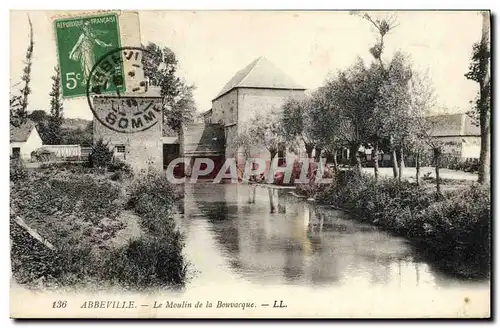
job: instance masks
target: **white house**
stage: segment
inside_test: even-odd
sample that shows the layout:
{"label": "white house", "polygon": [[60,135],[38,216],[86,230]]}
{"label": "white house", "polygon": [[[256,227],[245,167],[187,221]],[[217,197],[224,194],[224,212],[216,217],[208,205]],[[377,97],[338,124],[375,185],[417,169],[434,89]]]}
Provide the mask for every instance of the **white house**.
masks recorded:
{"label": "white house", "polygon": [[31,157],[31,153],[38,148],[42,147],[43,142],[37,130],[34,122],[29,121],[24,124],[18,127],[10,127],[10,157],[20,158],[24,160],[29,160]]}

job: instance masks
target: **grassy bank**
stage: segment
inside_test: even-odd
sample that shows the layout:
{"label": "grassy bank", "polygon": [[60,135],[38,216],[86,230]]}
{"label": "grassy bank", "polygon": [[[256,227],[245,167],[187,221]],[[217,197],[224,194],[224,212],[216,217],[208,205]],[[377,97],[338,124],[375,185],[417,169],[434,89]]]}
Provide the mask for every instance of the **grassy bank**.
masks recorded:
{"label": "grassy bank", "polygon": [[369,175],[348,175],[339,176],[334,183],[315,194],[318,202],[346,209],[353,213],[353,218],[379,226],[383,229],[398,235],[408,237],[421,256],[445,272],[465,277],[483,277],[489,275],[490,269],[491,197],[489,188],[476,185],[466,186],[460,190],[445,193],[442,199],[437,202],[435,195],[424,186],[417,186],[406,181],[397,181],[393,179],[382,179],[377,182]]}
{"label": "grassy bank", "polygon": [[[10,188],[11,227],[10,232],[12,273],[18,283],[36,287],[53,287],[87,285],[91,284],[100,286],[115,285],[121,288],[167,287],[183,285],[187,269],[182,254],[183,246],[181,236],[177,231],[170,213],[176,196],[175,190],[163,178],[155,174],[117,181],[112,174],[83,173],[78,170],[60,170],[51,169],[21,173],[22,169],[15,169]],[[133,211],[139,216],[139,224],[143,233],[138,237],[119,247],[113,247],[113,238],[127,224],[118,219],[125,209]],[[17,216],[23,218],[30,227],[36,230],[54,246],[56,250],[50,250],[12,221]]]}

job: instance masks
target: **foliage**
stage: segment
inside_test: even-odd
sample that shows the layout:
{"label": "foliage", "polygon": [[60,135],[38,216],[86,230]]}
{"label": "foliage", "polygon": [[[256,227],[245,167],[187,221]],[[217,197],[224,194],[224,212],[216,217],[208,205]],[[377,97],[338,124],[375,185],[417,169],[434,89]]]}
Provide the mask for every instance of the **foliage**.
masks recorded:
{"label": "foliage", "polygon": [[162,287],[179,286],[183,284],[185,280],[187,271],[187,265],[182,254],[183,244],[181,240],[181,234],[177,231],[170,231],[164,235],[160,235],[144,236],[136,240],[132,240],[124,247],[113,251],[106,255],[102,265],[102,270],[100,274],[104,279],[111,279],[122,285],[128,286],[133,289],[141,289],[149,287]]}
{"label": "foliage", "polygon": [[50,78],[53,80],[52,89],[49,95],[50,95],[51,99],[50,103],[51,105],[50,114],[48,118],[48,123],[44,131],[45,139],[45,143],[51,145],[56,145],[61,144],[62,138],[62,133],[61,128],[63,121],[63,110],[61,89],[60,82],[60,73],[59,68],[57,65],[55,68],[55,74]]}
{"label": "foliage", "polygon": [[134,174],[132,168],[130,164],[124,161],[117,158],[114,158],[110,164],[108,166],[108,171],[111,172],[121,172],[130,177]]}
{"label": "foliage", "polygon": [[42,110],[33,110],[32,112],[28,114],[28,118],[34,122],[37,123],[44,122],[48,121],[48,115],[46,111]]}
{"label": "foliage", "polygon": [[[115,183],[98,175],[81,175],[60,170],[54,171],[33,172],[26,181],[11,185],[11,255],[13,275],[17,282],[33,287],[50,288],[58,288],[62,286],[77,286],[89,284],[100,286],[114,285],[121,288],[141,290],[146,287],[166,287],[182,285],[185,279],[187,268],[182,252],[183,245],[182,236],[175,228],[175,224],[170,214],[174,199],[178,197],[165,179],[158,175],[151,175],[135,181],[132,185]],[[124,228],[124,223],[117,218],[128,200],[127,193],[122,192],[121,187],[127,187],[132,200],[128,202],[136,213],[142,213],[139,223],[144,233],[141,237],[131,240],[123,246],[110,248],[107,241],[114,237],[118,231]],[[20,216],[33,228],[57,248],[53,251],[48,249],[13,222],[14,216]]]}
{"label": "foliage", "polygon": [[157,217],[163,220],[169,221],[168,215],[175,200],[178,199],[174,186],[168,181],[167,177],[153,171],[151,171],[146,174],[137,176],[130,188],[130,192],[127,207],[133,210],[142,217],[146,227],[152,231],[157,231],[162,229],[163,224],[157,224],[154,222],[149,222],[149,218],[155,221]]}
{"label": "foliage", "polygon": [[193,96],[193,92],[195,88],[193,85],[187,85],[181,78],[176,75],[178,66],[178,61],[173,51],[167,47],[162,48],[156,44],[150,42],[145,48],[146,50],[143,58],[144,72],[145,76],[149,79],[149,83],[160,88],[161,96],[164,100],[164,124],[178,132],[182,124],[193,122],[196,109],[195,102]]}
{"label": "foliage", "polygon": [[[11,209],[32,222],[43,224],[50,223],[44,222],[47,215],[53,220],[71,222],[76,215],[79,220],[96,224],[104,217],[112,217],[117,213],[118,207],[115,201],[118,199],[119,189],[104,179],[97,179],[92,176],[83,175],[65,174],[60,170],[46,174],[36,174],[23,184],[17,184],[11,187]],[[56,240],[58,235],[52,228],[51,239]]]}
{"label": "foliage", "polygon": [[446,167],[450,169],[457,170],[474,173],[478,172],[479,168],[479,160],[474,158],[469,158],[471,159],[464,159],[466,160],[458,159],[454,160],[456,161],[452,161],[445,166]]}
{"label": "foliage", "polygon": [[314,128],[313,119],[313,113],[314,97],[307,97],[302,100],[289,99],[283,106],[282,122],[281,124],[286,138],[289,143],[293,143],[298,139],[304,143],[309,158],[315,147],[319,146],[319,136]]}
{"label": "foliage", "polygon": [[105,143],[102,138],[94,144],[88,158],[89,164],[90,167],[101,168],[107,168],[111,163],[113,159],[114,154],[108,143]]}
{"label": "foliage", "polygon": [[26,168],[23,162],[19,159],[14,158],[10,160],[10,171],[9,169],[10,175],[10,181],[13,182],[21,181],[26,179],[28,175],[27,169]]}
{"label": "foliage", "polygon": [[259,113],[249,120],[237,137],[235,138],[231,146],[234,150],[242,146],[249,153],[251,146],[263,147],[267,149],[271,154],[272,159],[280,150],[286,149],[287,137],[282,123],[281,116],[277,111],[272,111],[265,114]]}
{"label": "foliage", "polygon": [[85,128],[70,129],[66,128],[61,128],[61,144],[66,144],[71,145],[78,144],[84,147],[91,147],[93,143],[93,123],[89,122]]}
{"label": "foliage", "polygon": [[125,247],[113,253],[107,260],[109,265],[105,265],[107,276],[115,276],[120,281],[139,287],[171,285],[180,285],[184,283],[187,267],[182,252],[183,246],[182,235],[176,229],[175,223],[170,215],[175,201],[180,197],[173,186],[164,175],[150,171],[146,175],[138,176],[130,187],[127,208],[131,209],[140,216],[140,224],[146,233],[143,237],[130,243]]}

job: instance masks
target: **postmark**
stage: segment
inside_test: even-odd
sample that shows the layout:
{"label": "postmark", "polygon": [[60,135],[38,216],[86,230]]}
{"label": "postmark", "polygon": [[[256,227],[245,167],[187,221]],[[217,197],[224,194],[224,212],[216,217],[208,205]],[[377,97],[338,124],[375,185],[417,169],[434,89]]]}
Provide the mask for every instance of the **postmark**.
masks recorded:
{"label": "postmark", "polygon": [[[64,98],[85,96],[86,90],[86,83],[93,67],[96,61],[111,50],[121,47],[118,17],[117,13],[107,13],[98,15],[56,19],[54,23],[61,76],[62,92]],[[124,86],[122,86],[121,92],[125,91]]]}
{"label": "postmark", "polygon": [[[161,97],[149,97],[143,96],[148,90],[148,84],[144,77],[142,61],[146,53],[144,49],[139,47],[123,47],[110,51],[96,62],[89,75],[86,85],[86,93],[89,107],[97,120],[111,130],[122,133],[134,133],[144,131],[157,124],[162,114],[163,103]],[[121,92],[127,82],[129,90],[126,95]],[[113,90],[115,94],[110,94]],[[125,72],[122,71],[127,68]]]}

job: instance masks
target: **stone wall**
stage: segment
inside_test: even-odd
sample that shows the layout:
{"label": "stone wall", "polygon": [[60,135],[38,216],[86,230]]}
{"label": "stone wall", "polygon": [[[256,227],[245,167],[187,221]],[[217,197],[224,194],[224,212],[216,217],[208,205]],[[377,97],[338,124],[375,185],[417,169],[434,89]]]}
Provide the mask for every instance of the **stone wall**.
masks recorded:
{"label": "stone wall", "polygon": [[303,90],[290,90],[268,89],[242,88],[238,92],[238,116],[237,121],[240,126],[244,123],[248,121],[251,117],[257,113],[263,114],[275,110],[280,110],[286,101],[290,99],[303,99],[305,95]]}
{"label": "stone wall", "polygon": [[162,127],[162,119],[160,118],[158,122],[148,130],[129,134],[125,133],[116,132],[105,126],[95,119],[93,121],[94,142],[101,138],[110,144],[113,148],[118,145],[125,145],[125,152],[124,156],[119,156],[131,165],[134,170],[138,172],[142,169],[147,169],[150,167],[161,170],[163,165]]}

